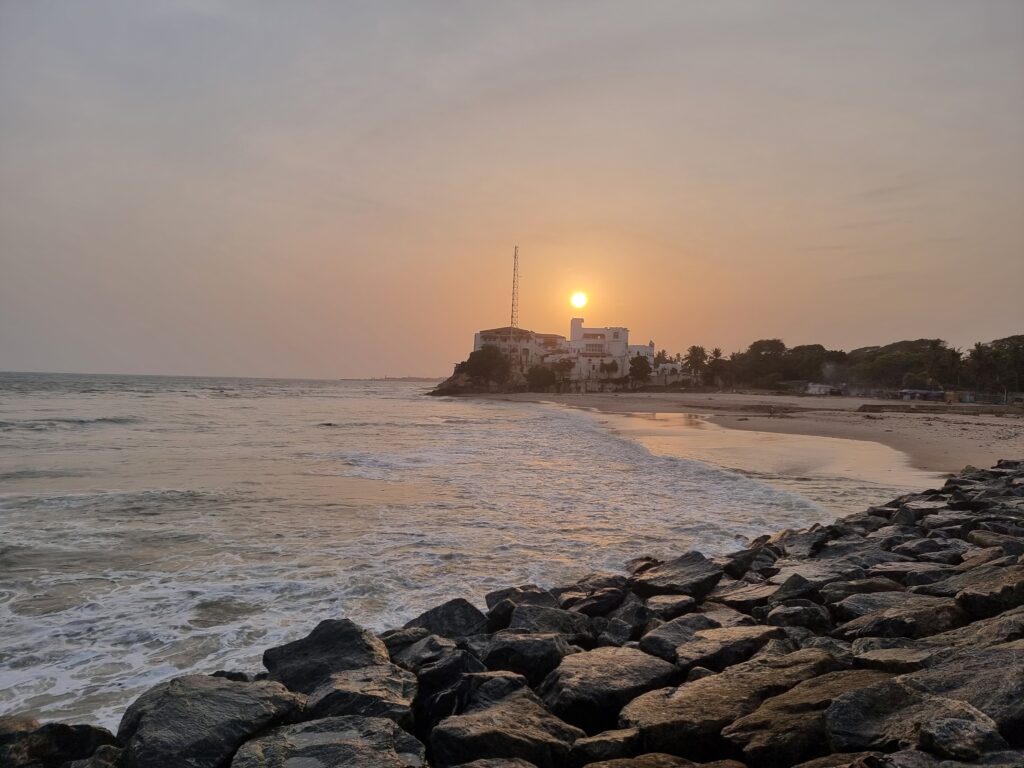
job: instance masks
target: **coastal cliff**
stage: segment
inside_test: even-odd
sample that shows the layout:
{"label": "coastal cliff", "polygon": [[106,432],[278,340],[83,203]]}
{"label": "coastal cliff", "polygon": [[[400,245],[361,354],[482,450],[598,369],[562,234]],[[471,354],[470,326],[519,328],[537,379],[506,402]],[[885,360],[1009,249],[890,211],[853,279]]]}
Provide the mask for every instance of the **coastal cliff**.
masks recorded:
{"label": "coastal cliff", "polygon": [[640,556],[621,573],[594,573],[564,587],[514,586],[487,594],[485,612],[458,596],[396,629],[376,635],[346,619],[324,619],[306,637],[264,652],[265,671],[186,675],[161,683],[140,696],[125,712],[116,734],[87,725],[41,724],[29,718],[0,718],[0,766],[15,768],[251,768],[361,766],[367,768],[412,766],[666,768],[677,766],[836,768],[994,766],[1024,766],[1024,461],[1002,461],[991,470],[966,469],[939,489],[906,495],[824,525],[761,536],[739,551],[715,559],[691,551],[664,562]]}

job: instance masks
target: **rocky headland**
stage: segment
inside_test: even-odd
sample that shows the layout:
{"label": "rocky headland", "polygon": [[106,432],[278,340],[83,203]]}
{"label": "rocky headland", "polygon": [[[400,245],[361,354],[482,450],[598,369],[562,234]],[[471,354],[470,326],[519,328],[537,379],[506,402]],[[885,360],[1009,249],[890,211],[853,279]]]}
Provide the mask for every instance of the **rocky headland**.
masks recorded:
{"label": "rocky headland", "polygon": [[88,725],[45,724],[19,717],[0,718],[0,765],[9,768],[287,768],[462,766],[478,768],[666,768],[678,766],[830,768],[1024,767],[1024,461],[1002,461],[991,470],[966,469],[939,489],[907,495],[825,525],[761,536],[742,550],[714,559],[692,551],[665,562],[643,557],[627,564],[627,574],[596,573],[561,588],[519,585],[489,593],[484,612],[460,597],[429,610],[402,627],[376,635],[346,619],[325,619],[306,637],[264,652],[265,671],[187,675],[161,683],[140,696],[125,712],[116,734]]}

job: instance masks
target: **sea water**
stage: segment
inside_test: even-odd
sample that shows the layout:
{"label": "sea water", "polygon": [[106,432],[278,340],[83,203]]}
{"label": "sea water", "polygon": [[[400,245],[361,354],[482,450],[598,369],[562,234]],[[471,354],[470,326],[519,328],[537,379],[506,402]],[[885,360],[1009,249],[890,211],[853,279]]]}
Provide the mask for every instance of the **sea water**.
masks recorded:
{"label": "sea water", "polygon": [[[348,617],[377,631],[400,625],[426,608],[458,595],[480,604],[486,591],[515,583],[559,584],[592,570],[621,570],[625,561],[642,554],[668,557],[694,547],[712,555],[740,547],[751,535],[835,518],[826,501],[803,496],[790,477],[745,473],[652,450],[586,413],[538,404],[427,397],[423,381],[304,381],[0,373],[0,714],[25,712],[49,719],[98,722],[114,728],[125,706],[149,686],[175,675],[229,669],[259,672],[262,649],[305,635],[323,618]],[[847,501],[873,503],[887,489],[837,478]]]}

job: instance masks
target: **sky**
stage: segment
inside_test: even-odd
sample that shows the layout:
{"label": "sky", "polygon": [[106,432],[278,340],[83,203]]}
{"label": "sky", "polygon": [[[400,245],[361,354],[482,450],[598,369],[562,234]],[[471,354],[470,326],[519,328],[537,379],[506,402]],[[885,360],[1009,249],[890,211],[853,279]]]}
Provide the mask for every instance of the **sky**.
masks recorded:
{"label": "sky", "polygon": [[587,291],[586,324],[629,326],[632,340],[675,352],[695,343],[735,351],[762,337],[848,349],[907,338],[942,337],[958,348],[1024,331],[1024,3],[1014,0],[735,1],[419,2],[0,0],[0,370],[326,377],[444,375],[470,351],[474,330],[508,324],[513,246],[521,248],[521,327],[568,334],[572,292]]}

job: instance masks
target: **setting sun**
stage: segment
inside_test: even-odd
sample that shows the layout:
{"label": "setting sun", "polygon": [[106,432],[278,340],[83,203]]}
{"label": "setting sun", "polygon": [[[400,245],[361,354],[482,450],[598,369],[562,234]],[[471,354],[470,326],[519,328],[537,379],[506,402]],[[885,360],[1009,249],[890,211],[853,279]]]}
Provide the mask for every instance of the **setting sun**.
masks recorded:
{"label": "setting sun", "polygon": [[583,308],[587,304],[588,300],[587,296],[584,292],[580,291],[572,294],[570,301],[573,307],[578,308]]}

